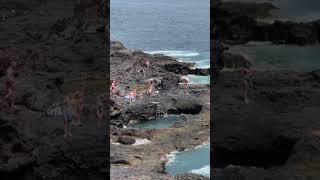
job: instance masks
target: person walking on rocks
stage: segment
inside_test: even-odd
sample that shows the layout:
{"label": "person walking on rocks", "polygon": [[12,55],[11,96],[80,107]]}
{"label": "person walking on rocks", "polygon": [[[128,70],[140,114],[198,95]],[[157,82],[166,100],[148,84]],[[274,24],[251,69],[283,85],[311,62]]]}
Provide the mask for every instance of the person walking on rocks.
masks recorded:
{"label": "person walking on rocks", "polygon": [[248,94],[250,79],[251,72],[250,71],[248,68],[242,67],[240,70],[240,94],[246,104],[249,103]]}
{"label": "person walking on rocks", "polygon": [[11,61],[10,65],[9,66],[6,71],[6,93],[5,98],[7,101],[12,110],[16,110],[15,104],[16,88],[16,81],[15,77],[16,71],[15,73],[16,65],[17,65],[15,61]]}
{"label": "person walking on rocks", "polygon": [[74,110],[75,105],[73,104],[75,104],[73,96],[69,95],[67,95],[64,99],[62,109],[63,113],[64,125],[64,138],[70,137],[72,136],[71,131],[72,122],[75,117],[75,108]]}

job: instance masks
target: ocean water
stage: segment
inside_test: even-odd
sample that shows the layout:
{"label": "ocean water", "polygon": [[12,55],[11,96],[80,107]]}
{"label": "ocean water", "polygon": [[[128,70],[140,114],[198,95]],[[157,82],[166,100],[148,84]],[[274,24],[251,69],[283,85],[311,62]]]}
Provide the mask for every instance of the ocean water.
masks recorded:
{"label": "ocean water", "polygon": [[139,49],[152,54],[163,54],[177,58],[182,61],[194,62],[197,63],[198,67],[209,67],[210,63],[210,0],[176,0],[174,1],[168,0],[110,0],[111,10],[111,24],[110,29],[111,35],[111,39],[123,42],[128,48]]}
{"label": "ocean water", "polygon": [[210,76],[201,76],[191,75],[187,75],[187,76],[189,79],[190,80],[189,84],[201,84],[199,85],[204,84],[209,84],[210,82]]}
{"label": "ocean water", "polygon": [[315,70],[320,69],[320,55],[319,51],[320,49],[320,45],[307,46],[285,45],[274,45],[268,42],[251,42],[244,45],[232,47],[232,51],[238,53],[242,53],[248,57],[253,63],[255,69],[268,70],[276,69],[277,70],[283,70],[306,71],[311,71]]}
{"label": "ocean water", "polygon": [[170,115],[167,117],[163,117],[155,119],[153,119],[146,121],[138,123],[133,125],[134,128],[151,129],[159,129],[168,128],[170,127],[177,122],[179,122],[181,119],[179,115]]}
{"label": "ocean water", "polygon": [[187,173],[193,173],[201,175],[208,177],[210,177],[210,144],[205,144],[192,149],[180,152],[174,152],[170,154],[167,156],[169,160],[165,168],[167,173],[171,174],[172,175],[177,175]]}

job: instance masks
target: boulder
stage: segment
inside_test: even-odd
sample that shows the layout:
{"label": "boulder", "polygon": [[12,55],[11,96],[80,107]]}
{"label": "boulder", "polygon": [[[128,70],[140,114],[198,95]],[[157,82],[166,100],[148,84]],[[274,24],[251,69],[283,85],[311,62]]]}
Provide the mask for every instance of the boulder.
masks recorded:
{"label": "boulder", "polygon": [[122,144],[129,145],[134,144],[136,140],[132,137],[126,136],[119,136],[118,139],[117,143],[118,142]]}

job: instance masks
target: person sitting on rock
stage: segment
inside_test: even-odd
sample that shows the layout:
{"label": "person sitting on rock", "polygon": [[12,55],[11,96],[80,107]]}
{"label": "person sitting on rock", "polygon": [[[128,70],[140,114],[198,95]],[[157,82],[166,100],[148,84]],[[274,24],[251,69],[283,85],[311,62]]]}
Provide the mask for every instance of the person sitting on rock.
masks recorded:
{"label": "person sitting on rock", "polygon": [[104,96],[101,95],[97,97],[96,111],[97,123],[97,127],[101,127],[101,122],[103,119],[105,115],[104,111],[104,107],[103,103],[104,99]]}
{"label": "person sitting on rock", "polygon": [[185,94],[189,94],[189,78],[186,76],[181,76],[180,79],[180,83],[182,83],[184,87],[185,91]]}
{"label": "person sitting on rock", "polygon": [[62,109],[63,113],[64,125],[64,138],[70,137],[72,136],[71,131],[72,122],[75,117],[75,104],[73,96],[69,95],[67,95],[64,99]]}
{"label": "person sitting on rock", "polygon": [[251,74],[249,69],[244,67],[243,66],[240,70],[240,94],[243,99],[245,103],[249,103],[248,94],[250,78],[250,74]]}
{"label": "person sitting on rock", "polygon": [[16,110],[16,108],[14,104],[15,103],[16,85],[16,81],[15,76],[16,72],[15,71],[16,65],[17,65],[15,61],[11,61],[11,62],[8,68],[7,67],[6,76],[6,93],[5,98],[8,102],[8,103],[12,110]]}

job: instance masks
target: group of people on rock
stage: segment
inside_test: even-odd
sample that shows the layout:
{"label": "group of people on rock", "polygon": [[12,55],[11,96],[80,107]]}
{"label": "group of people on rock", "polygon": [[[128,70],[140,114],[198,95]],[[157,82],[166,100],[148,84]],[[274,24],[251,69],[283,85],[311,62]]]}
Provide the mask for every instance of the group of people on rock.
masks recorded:
{"label": "group of people on rock", "polygon": [[[129,91],[127,95],[124,96],[125,98],[129,100],[129,104],[132,105],[137,99],[142,100],[144,96],[144,94],[147,94],[149,98],[150,99],[156,92],[156,82],[155,82],[152,80],[150,80],[147,85],[148,86],[143,86],[143,85],[136,87]],[[113,80],[111,84],[110,90],[111,92],[111,96],[114,97],[118,96],[123,97],[123,95],[119,92],[121,92],[120,88],[118,86],[119,81]]]}
{"label": "group of people on rock", "polygon": [[[148,78],[148,83],[145,85],[138,85],[130,90],[127,95],[124,95],[120,93],[121,91],[119,87],[118,86],[120,82],[119,80],[113,80],[110,87],[111,97],[115,97],[117,96],[124,97],[129,100],[129,104],[132,105],[137,99],[142,100],[144,96],[146,93],[149,99],[153,96],[160,92],[156,90],[156,88],[158,84],[158,78],[161,82],[161,79],[156,77],[150,79],[149,79]],[[138,63],[140,68],[142,68],[138,71],[141,72],[145,75],[145,74],[150,68],[150,62],[146,59],[142,60],[144,61],[139,60],[138,62],[141,62],[143,63]],[[186,76],[181,76],[180,79],[180,84],[182,84],[183,85],[185,90],[185,94],[189,94],[189,78]],[[136,70],[137,62],[133,62],[133,66]]]}

